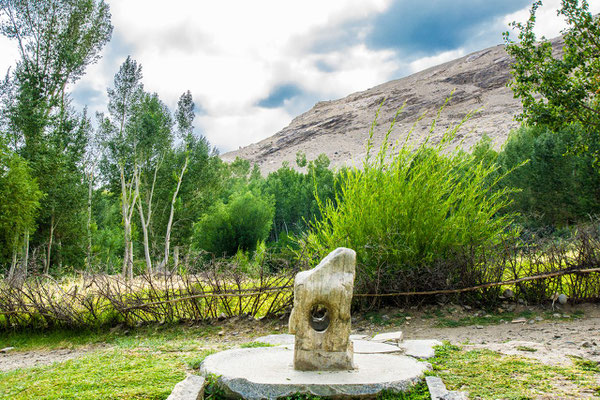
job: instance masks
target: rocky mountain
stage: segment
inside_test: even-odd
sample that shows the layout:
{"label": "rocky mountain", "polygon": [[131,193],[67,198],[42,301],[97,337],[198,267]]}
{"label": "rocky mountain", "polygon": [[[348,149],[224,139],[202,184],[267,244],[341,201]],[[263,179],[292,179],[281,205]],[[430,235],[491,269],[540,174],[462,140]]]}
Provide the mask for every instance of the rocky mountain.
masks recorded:
{"label": "rocky mountain", "polygon": [[[391,81],[337,100],[319,102],[311,110],[296,117],[287,127],[270,137],[259,142],[222,155],[224,161],[232,161],[238,156],[259,165],[264,174],[278,169],[285,160],[295,167],[296,152],[303,151],[310,161],[323,152],[329,157],[333,166],[350,165],[360,165],[365,154],[369,130],[381,105],[378,121],[374,136],[374,144],[378,149],[397,111],[404,105],[404,109],[397,118],[392,138],[405,137],[412,127],[411,141],[416,144],[425,139],[428,135],[432,121],[440,108],[453,91],[452,97],[437,120],[436,127],[430,141],[436,142],[449,126],[457,124],[470,112],[475,112],[463,125],[452,146],[462,143],[463,148],[468,149],[486,133],[498,148],[504,143],[510,131],[519,125],[513,118],[522,111],[520,101],[514,98],[511,89],[506,86],[510,78],[511,59],[506,53],[503,45],[498,45],[428,69],[398,80]],[[552,41],[555,51],[560,51],[562,40],[558,38]]]}

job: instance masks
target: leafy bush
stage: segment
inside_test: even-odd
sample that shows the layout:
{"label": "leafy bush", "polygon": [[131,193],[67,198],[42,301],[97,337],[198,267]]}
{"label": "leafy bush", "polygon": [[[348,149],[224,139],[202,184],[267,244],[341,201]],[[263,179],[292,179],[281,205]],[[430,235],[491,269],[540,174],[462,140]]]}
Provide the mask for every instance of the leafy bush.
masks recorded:
{"label": "leafy bush", "polygon": [[251,251],[255,250],[258,242],[265,240],[270,231],[274,213],[273,200],[269,197],[264,197],[249,191],[239,193],[234,193],[227,203],[219,202],[213,206],[210,212],[202,217],[194,228],[193,244],[198,248],[219,256],[236,254],[238,250]]}
{"label": "leafy bush", "polygon": [[600,175],[594,165],[594,157],[588,153],[575,154],[568,151],[581,134],[581,129],[574,125],[555,132],[545,128],[533,127],[524,127],[511,133],[497,160],[503,170],[509,170],[526,161],[529,161],[505,178],[503,184],[521,189],[510,196],[514,201],[510,209],[522,214],[521,222],[528,227],[535,228],[542,226],[551,226],[558,227],[589,219],[589,214],[598,214],[600,210]]}
{"label": "leafy bush", "polygon": [[314,160],[308,161],[304,153],[298,152],[296,164],[300,168],[306,168],[306,173],[300,172],[291,167],[289,163],[284,162],[282,167],[268,175],[262,186],[263,192],[272,196],[275,200],[275,213],[271,239],[279,240],[290,234],[297,234],[305,230],[310,220],[320,218],[318,204],[316,198],[334,200],[335,173],[329,168],[330,161],[325,154],[321,154]]}
{"label": "leafy bush", "polygon": [[[357,285],[362,286],[357,290],[383,292],[392,290],[403,272],[448,260],[466,248],[477,251],[500,241],[508,232],[511,215],[497,213],[507,205],[507,188],[496,190],[497,183],[503,176],[496,175],[497,167],[493,164],[486,163],[458,149],[448,152],[448,144],[454,137],[461,124],[447,130],[438,145],[429,146],[429,140],[415,148],[400,139],[392,146],[389,138],[393,128],[393,122],[376,157],[371,156],[374,122],[371,133],[363,170],[354,169],[343,175],[337,208],[330,202],[321,203],[322,221],[313,222],[309,233],[303,240],[306,253],[315,262],[337,247],[344,246],[357,250]],[[451,281],[457,277],[445,276],[445,280]],[[435,126],[435,120],[430,131],[430,136]]]}

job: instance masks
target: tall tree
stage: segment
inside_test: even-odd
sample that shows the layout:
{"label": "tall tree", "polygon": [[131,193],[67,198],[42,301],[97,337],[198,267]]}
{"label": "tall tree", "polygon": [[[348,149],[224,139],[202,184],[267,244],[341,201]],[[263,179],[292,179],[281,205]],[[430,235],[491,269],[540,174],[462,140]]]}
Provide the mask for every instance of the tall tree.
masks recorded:
{"label": "tall tree", "polygon": [[160,265],[165,270],[169,262],[170,250],[171,233],[174,217],[177,198],[185,174],[188,166],[189,160],[188,146],[193,144],[193,121],[195,117],[193,99],[190,90],[181,95],[179,100],[177,109],[175,115],[178,130],[184,141],[184,160],[179,173],[175,175],[176,181],[176,185],[171,200],[169,217],[166,228],[164,248],[164,257]]}
{"label": "tall tree", "polygon": [[52,259],[52,248],[55,235],[70,239],[74,247],[78,235],[73,232],[80,223],[72,218],[79,215],[81,178],[80,163],[85,145],[86,136],[82,126],[86,118],[76,113],[70,106],[68,86],[80,78],[88,65],[98,60],[100,51],[110,38],[112,31],[109,9],[103,0],[0,0],[0,33],[16,41],[20,56],[17,65],[9,73],[2,88],[5,100],[2,112],[6,133],[13,148],[27,160],[39,182],[40,189],[46,194],[42,202],[38,224],[40,228],[37,240],[46,243],[45,271],[49,269]]}
{"label": "tall tree", "polygon": [[108,90],[108,115],[99,114],[101,135],[104,149],[104,171],[112,182],[118,182],[121,195],[121,208],[124,230],[124,252],[122,273],[126,277],[133,277],[133,252],[132,229],[132,218],[137,200],[137,193],[135,187],[139,166],[133,156],[136,152],[137,142],[131,131],[127,128],[136,107],[143,95],[142,74],[142,67],[128,56],[114,77],[114,87]]}
{"label": "tall tree", "polygon": [[[23,253],[21,274],[17,270],[17,258],[19,251],[19,243],[27,238],[35,229],[35,220],[42,194],[39,190],[36,180],[31,175],[31,171],[24,159],[11,151],[0,141],[0,196],[1,200],[0,205],[0,242],[5,243],[2,247],[11,257],[8,278],[10,282],[19,275],[26,276],[27,260]],[[23,246],[24,251],[28,250]]]}
{"label": "tall tree", "polygon": [[150,239],[153,215],[153,208],[155,200],[154,196],[157,180],[157,176],[166,155],[171,150],[172,140],[172,121],[170,113],[165,104],[161,102],[156,94],[144,94],[140,103],[135,109],[129,128],[135,144],[133,155],[135,163],[139,165],[135,183],[135,190],[137,194],[137,203],[143,236],[143,242],[147,273],[153,273],[153,266],[150,245]]}
{"label": "tall tree", "polygon": [[506,31],[505,36],[507,52],[516,59],[512,67],[513,80],[511,86],[516,97],[521,99],[523,106],[522,120],[530,124],[546,127],[556,132],[572,123],[581,126],[580,136],[573,146],[577,150],[594,154],[597,160],[600,154],[600,16],[592,16],[587,0],[562,0],[558,14],[564,16],[569,27],[564,31],[563,57],[554,57],[552,44],[543,37],[539,43],[534,31],[537,10],[542,5],[542,1],[536,1],[531,8],[530,17],[525,24],[513,22],[512,26],[518,30],[518,42],[513,42]]}

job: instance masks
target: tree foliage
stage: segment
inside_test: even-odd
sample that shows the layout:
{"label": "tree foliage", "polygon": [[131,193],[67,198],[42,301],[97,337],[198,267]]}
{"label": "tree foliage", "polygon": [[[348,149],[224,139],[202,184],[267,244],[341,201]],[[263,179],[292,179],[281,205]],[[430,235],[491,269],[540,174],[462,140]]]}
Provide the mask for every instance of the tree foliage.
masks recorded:
{"label": "tree foliage", "polygon": [[[36,248],[45,247],[44,254],[45,273],[54,264],[65,261],[76,264],[81,263],[84,252],[79,240],[85,230],[85,218],[81,208],[85,201],[85,191],[82,184],[83,176],[80,166],[90,132],[89,121],[85,112],[77,112],[70,105],[69,87],[83,75],[87,66],[98,60],[102,48],[110,38],[112,31],[108,6],[101,0],[1,0],[0,5],[0,33],[16,42],[20,57],[15,67],[10,70],[2,87],[2,117],[3,135],[13,150],[24,158],[37,178],[40,189],[44,194],[37,219],[38,231],[32,239],[32,246]],[[58,245],[61,250],[59,255],[51,250]]]}
{"label": "tree foliage", "polygon": [[[555,132],[543,127],[524,127],[511,133],[503,149],[498,155],[497,162],[503,171],[513,170],[503,181],[503,185],[520,189],[510,195],[513,201],[509,209],[520,214],[520,221],[529,228],[539,228],[544,226],[559,227],[588,220],[589,216],[600,212],[600,176],[595,172],[594,159],[590,154],[575,154],[567,152],[582,128],[571,126]],[[522,164],[520,168],[514,168]]]}
{"label": "tree foliage", "polygon": [[534,32],[536,13],[542,2],[538,0],[533,4],[528,21],[524,23],[513,22],[512,26],[518,30],[518,42],[513,42],[507,31],[505,35],[507,52],[516,59],[512,67],[513,80],[510,84],[516,97],[522,99],[523,111],[520,118],[529,124],[541,126],[557,131],[571,124],[576,124],[580,126],[578,141],[573,142],[573,149],[594,154],[597,159],[600,153],[600,17],[592,15],[586,0],[562,0],[558,13],[565,17],[568,27],[564,32],[561,58],[554,53],[560,49],[553,49],[551,42],[543,38],[539,42]]}
{"label": "tree foliage", "polygon": [[23,158],[9,150],[5,145],[0,142],[0,196],[1,200],[0,205],[0,240],[3,256],[13,258],[12,268],[14,268],[19,245],[25,234],[34,232],[36,227],[36,219],[41,199],[43,195],[39,189],[36,179],[32,177],[31,170]]}
{"label": "tree foliage", "polygon": [[254,251],[258,243],[266,239],[270,231],[274,213],[273,199],[248,191],[241,193],[235,193],[228,199],[227,203],[219,202],[212,207],[210,211],[195,225],[194,242],[197,248],[205,250],[217,256],[233,256],[238,250],[249,251]]}

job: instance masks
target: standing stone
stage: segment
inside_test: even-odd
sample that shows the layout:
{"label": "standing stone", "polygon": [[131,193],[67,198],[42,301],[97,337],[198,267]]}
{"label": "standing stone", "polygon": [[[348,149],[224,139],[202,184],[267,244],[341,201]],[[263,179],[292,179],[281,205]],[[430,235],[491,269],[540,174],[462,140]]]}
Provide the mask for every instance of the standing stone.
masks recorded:
{"label": "standing stone", "polygon": [[294,286],[294,305],[289,321],[290,333],[295,334],[294,361],[294,369],[304,371],[346,370],[354,369],[353,356],[353,345],[349,337],[351,330],[351,318],[350,311],[355,274],[356,255],[355,251],[345,248],[338,248],[325,257],[318,266],[311,270],[301,272],[296,275]]}

